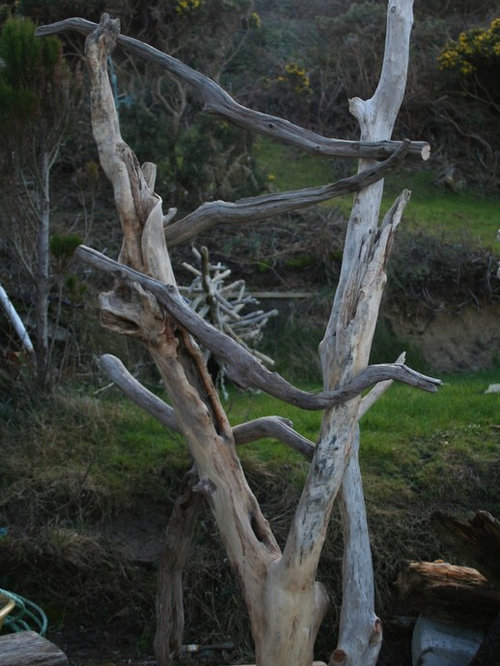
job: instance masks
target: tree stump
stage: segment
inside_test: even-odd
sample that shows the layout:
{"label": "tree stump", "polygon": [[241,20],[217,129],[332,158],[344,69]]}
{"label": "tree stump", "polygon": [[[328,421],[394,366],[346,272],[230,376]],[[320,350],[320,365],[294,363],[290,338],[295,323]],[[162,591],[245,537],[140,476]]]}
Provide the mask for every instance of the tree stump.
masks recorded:
{"label": "tree stump", "polygon": [[0,666],[67,666],[68,660],[66,656],[57,646],[33,631],[24,631],[0,636]]}
{"label": "tree stump", "polygon": [[397,585],[400,596],[409,609],[436,620],[461,624],[486,629],[490,626],[500,609],[500,594],[482,574],[473,568],[452,565],[444,562],[409,562],[398,576]]}

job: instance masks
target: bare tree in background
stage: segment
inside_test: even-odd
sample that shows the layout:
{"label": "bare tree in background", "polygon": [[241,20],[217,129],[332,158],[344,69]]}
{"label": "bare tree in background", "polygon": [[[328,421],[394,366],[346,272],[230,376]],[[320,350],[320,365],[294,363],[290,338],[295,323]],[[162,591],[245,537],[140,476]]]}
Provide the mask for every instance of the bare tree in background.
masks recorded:
{"label": "bare tree in background", "polygon": [[[8,261],[5,270],[15,292],[23,294],[33,303],[32,331],[34,342],[35,377],[38,388],[45,392],[53,384],[55,372],[53,356],[55,336],[59,317],[49,318],[49,301],[55,280],[51,268],[50,238],[51,234],[51,173],[58,159],[79,102],[79,77],[70,71],[62,56],[62,45],[58,39],[53,37],[43,42],[35,39],[35,25],[30,21],[22,19],[11,19],[4,24],[0,36],[0,87],[2,94],[2,106],[0,128],[0,170],[4,185],[0,194],[3,209],[0,227]],[[56,309],[60,309],[61,299],[60,294]]]}
{"label": "bare tree in background", "polygon": [[[158,367],[171,403],[171,408],[134,381],[116,358],[103,356],[103,366],[126,393],[164,423],[182,433],[195,463],[170,520],[159,580],[158,629],[154,647],[161,665],[169,664],[180,645],[183,624],[181,586],[182,565],[189,553],[189,544],[196,504],[203,498],[210,507],[247,605],[255,647],[256,663],[261,666],[312,666],[316,636],[329,602],[326,591],[315,577],[334,502],[339,501],[344,531],[343,597],[338,644],[330,658],[330,665],[369,666],[377,661],[383,629],[374,609],[373,572],[358,457],[360,417],[394,379],[433,392],[441,382],[415,372],[402,363],[368,366],[369,354],[386,276],[385,272],[393,237],[411,193],[403,191],[383,219],[379,220],[384,175],[407,155],[426,160],[430,149],[425,142],[391,142],[392,127],[404,94],[412,16],[412,0],[389,0],[386,45],[379,84],[371,100],[351,99],[351,110],[360,124],[361,141],[352,142],[322,137],[286,121],[241,107],[216,83],[177,60],[137,40],[119,35],[119,22],[104,15],[99,26],[82,19],[71,19],[39,29],[39,35],[70,29],[90,33],[85,47],[91,80],[93,130],[103,168],[112,183],[124,238],[118,262],[81,245],[76,254],[85,262],[116,277],[114,289],[100,296],[101,323],[116,332],[137,338],[147,347]],[[325,387],[316,394],[304,392],[264,367],[248,350],[198,317],[180,297],[168,250],[217,225],[254,223],[276,214],[307,206],[347,192],[356,192],[346,238],[341,274],[320,352]],[[117,43],[135,55],[156,63],[195,88],[208,112],[312,153],[360,158],[358,175],[325,186],[265,195],[232,203],[208,202],[177,222],[162,211],[162,200],[154,191],[155,167],[149,163],[140,166],[132,150],[123,142],[106,69],[107,57]],[[312,463],[283,551],[278,544],[245,477],[237,453],[237,445],[271,434],[305,454]],[[242,387],[255,387],[303,409],[325,410],[317,443],[309,442],[280,417],[268,417],[234,427],[229,423],[197,343],[211,350],[227,367],[228,375]],[[362,400],[361,392],[372,385],[372,390]]]}

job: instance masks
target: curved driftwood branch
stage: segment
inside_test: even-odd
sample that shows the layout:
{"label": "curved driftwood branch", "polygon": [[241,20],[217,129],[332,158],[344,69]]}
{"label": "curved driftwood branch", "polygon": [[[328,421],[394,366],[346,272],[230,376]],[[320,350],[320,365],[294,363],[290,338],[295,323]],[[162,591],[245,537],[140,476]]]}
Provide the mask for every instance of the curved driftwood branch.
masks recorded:
{"label": "curved driftwood branch", "polygon": [[179,294],[176,288],[162,283],[85,246],[78,246],[75,255],[83,261],[120,279],[139,284],[154,295],[170,314],[190,333],[225,363],[228,368],[228,376],[241,386],[258,388],[290,404],[309,410],[318,410],[344,403],[359,395],[363,390],[378,382],[390,379],[397,380],[430,392],[435,392],[442,381],[424,375],[400,364],[384,364],[369,366],[350,382],[336,390],[312,394],[301,390],[293,386],[277,373],[268,371],[256,358],[228,336],[215,328],[192,311]]}
{"label": "curved driftwood branch", "polygon": [[117,385],[123,393],[137,405],[146,411],[152,416],[166,427],[178,433],[182,432],[173,408],[145,387],[135,378],[131,374],[120,360],[112,354],[104,354],[99,359],[100,366],[105,372],[109,379]]}
{"label": "curved driftwood branch", "polygon": [[[147,389],[136,379],[130,373],[118,358],[110,354],[100,356],[100,364],[107,375],[120,389],[126,396],[165,426],[178,433],[182,434],[181,429],[173,408]],[[236,445],[241,445],[267,437],[276,439],[288,445],[309,460],[313,458],[315,446],[312,442],[292,429],[292,423],[287,419],[277,416],[267,416],[232,427]]]}
{"label": "curved driftwood branch", "polygon": [[406,139],[395,152],[386,160],[355,175],[323,186],[305,188],[286,192],[267,194],[244,199],[234,202],[215,201],[202,204],[199,208],[179,221],[169,224],[165,229],[165,237],[170,248],[187,242],[199,234],[221,224],[241,224],[261,221],[270,217],[317,204],[332,198],[355,192],[376,182],[384,177],[402,161],[407,154],[411,143]]}
{"label": "curved driftwood branch", "polygon": [[[388,380],[377,383],[362,400],[360,404],[358,415],[358,420],[362,418],[367,412],[389,388],[393,385],[393,380]],[[398,358],[395,363],[398,365],[404,364],[406,357],[406,352],[403,352]]]}
{"label": "curved driftwood branch", "polygon": [[235,439],[237,445],[248,443],[266,437],[274,438],[288,445],[309,460],[313,459],[315,447],[314,443],[301,435],[292,428],[292,423],[287,419],[277,416],[266,416],[233,427],[233,432]]}
{"label": "curved driftwood branch", "polygon": [[[229,94],[210,78],[194,70],[174,57],[170,56],[139,40],[119,34],[117,41],[125,50],[149,62],[159,65],[172,74],[194,87],[203,101],[205,111],[222,117],[250,131],[254,131],[269,136],[278,141],[295,146],[313,155],[378,159],[386,158],[401,146],[401,141],[382,141],[372,142],[343,140],[325,137],[295,125],[283,119],[252,110],[237,103]],[[82,18],[74,17],[48,25],[39,27],[36,32],[37,37],[56,34],[70,30],[85,34],[91,33],[98,25]],[[426,160],[430,157],[430,148],[427,142],[418,141],[410,143],[409,155]]]}
{"label": "curved driftwood branch", "polygon": [[23,347],[28,354],[33,355],[34,353],[34,347],[27,330],[21,318],[14,307],[1,283],[0,284],[0,306],[3,308],[6,315],[20,339]]}

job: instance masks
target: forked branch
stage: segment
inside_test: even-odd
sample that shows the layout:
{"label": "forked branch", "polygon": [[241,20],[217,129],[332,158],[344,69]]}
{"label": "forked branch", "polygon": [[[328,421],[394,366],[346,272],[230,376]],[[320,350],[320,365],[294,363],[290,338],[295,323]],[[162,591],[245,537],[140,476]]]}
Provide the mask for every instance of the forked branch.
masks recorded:
{"label": "forked branch", "polygon": [[385,364],[369,366],[350,382],[336,390],[314,394],[303,391],[292,385],[277,373],[268,371],[256,358],[228,336],[215,328],[192,311],[179,294],[176,288],[149,277],[102,254],[88,247],[80,246],[76,252],[76,256],[86,263],[130,283],[137,283],[154,295],[171,316],[204,346],[212,351],[228,367],[228,376],[239,385],[245,388],[251,387],[260,389],[290,404],[309,410],[318,410],[347,402],[358,395],[365,389],[378,382],[393,379],[430,392],[435,392],[442,381],[414,371],[404,365],[394,364]]}
{"label": "forked branch", "polygon": [[[119,35],[117,41],[125,50],[138,56],[144,60],[158,65],[195,88],[203,101],[205,111],[222,117],[247,130],[261,133],[281,142],[295,146],[309,153],[317,155],[374,159],[383,159],[390,155],[401,146],[401,142],[395,141],[368,142],[364,141],[351,141],[325,137],[300,127],[280,118],[252,110],[237,103],[229,94],[210,78],[195,70],[173,57],[168,55],[141,41],[127,36]],[[37,37],[55,34],[71,30],[84,34],[92,33],[98,24],[76,17],[39,27],[36,32]],[[410,143],[409,154],[420,159],[427,160],[431,154],[428,142],[416,141]]]}
{"label": "forked branch", "polygon": [[199,234],[221,224],[242,224],[258,222],[273,216],[304,208],[346,194],[358,191],[376,182],[384,177],[401,162],[408,153],[410,142],[406,139],[389,158],[355,175],[324,186],[304,188],[299,190],[268,194],[244,199],[234,202],[215,201],[204,203],[197,209],[182,219],[166,226],[165,235],[168,246],[173,247],[187,242]]}
{"label": "forked branch", "polygon": [[[101,366],[109,377],[127,397],[169,429],[182,434],[174,409],[142,385],[138,380],[134,378],[119,359],[109,353],[100,357]],[[267,416],[232,427],[236,445],[248,443],[266,437],[274,438],[286,444],[309,460],[313,458],[315,446],[312,442],[295,431],[290,421],[282,417],[274,416]]]}

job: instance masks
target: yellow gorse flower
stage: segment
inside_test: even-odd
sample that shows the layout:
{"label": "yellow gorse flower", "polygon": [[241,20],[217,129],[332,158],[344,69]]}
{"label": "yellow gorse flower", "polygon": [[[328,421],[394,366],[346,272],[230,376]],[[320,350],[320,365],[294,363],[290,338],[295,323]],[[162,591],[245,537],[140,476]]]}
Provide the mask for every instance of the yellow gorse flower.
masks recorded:
{"label": "yellow gorse flower", "polygon": [[306,72],[305,68],[295,63],[289,63],[284,66],[284,74],[278,76],[275,80],[280,83],[285,83],[290,84],[295,92],[300,95],[308,95],[311,93],[310,80]]}
{"label": "yellow gorse flower", "polygon": [[179,15],[183,15],[199,8],[204,0],[176,0],[175,10]]}
{"label": "yellow gorse flower", "polygon": [[500,54],[500,18],[496,18],[491,21],[489,29],[475,28],[460,34],[457,41],[452,40],[448,42],[438,58],[438,66],[440,70],[448,70],[455,69],[465,76],[469,76],[485,63],[496,59]]}

